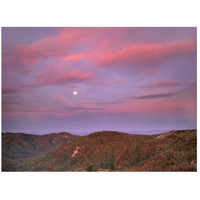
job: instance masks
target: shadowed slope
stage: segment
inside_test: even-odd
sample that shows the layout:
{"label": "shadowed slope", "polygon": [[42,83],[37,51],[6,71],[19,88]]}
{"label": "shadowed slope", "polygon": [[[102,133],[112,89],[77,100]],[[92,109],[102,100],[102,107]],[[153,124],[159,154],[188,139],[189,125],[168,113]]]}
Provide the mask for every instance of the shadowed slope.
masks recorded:
{"label": "shadowed slope", "polygon": [[71,141],[77,138],[78,136],[73,135],[69,133],[63,132],[59,133],[54,133],[46,135],[38,136],[39,135],[35,135],[20,133],[3,133],[2,136],[2,160],[3,168],[2,166],[3,171],[11,170],[15,170],[15,165],[31,157],[47,152],[53,149],[63,145],[70,141]]}

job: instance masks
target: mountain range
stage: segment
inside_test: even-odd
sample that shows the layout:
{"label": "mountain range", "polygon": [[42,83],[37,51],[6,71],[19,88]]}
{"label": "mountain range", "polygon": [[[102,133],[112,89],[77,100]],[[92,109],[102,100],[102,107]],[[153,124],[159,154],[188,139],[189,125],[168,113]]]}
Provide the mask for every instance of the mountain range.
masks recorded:
{"label": "mountain range", "polygon": [[180,130],[178,131],[171,131],[160,134],[148,135],[121,133],[123,132],[107,131],[95,132],[85,136],[78,136],[63,132],[55,134],[56,133],[40,136],[21,133],[2,133],[2,171],[197,171],[197,130]]}

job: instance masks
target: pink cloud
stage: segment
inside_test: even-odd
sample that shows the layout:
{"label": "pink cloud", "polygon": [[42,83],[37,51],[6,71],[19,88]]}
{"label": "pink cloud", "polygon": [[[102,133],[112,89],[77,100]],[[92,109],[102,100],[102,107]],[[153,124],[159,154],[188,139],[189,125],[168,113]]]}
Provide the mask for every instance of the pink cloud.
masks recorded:
{"label": "pink cloud", "polygon": [[[103,56],[105,52],[111,51],[114,48],[120,47],[123,43],[125,31],[120,28],[66,28],[60,29],[60,34],[56,36],[50,37],[45,38],[30,44],[16,46],[9,49],[3,51],[3,66],[4,70],[17,72],[26,74],[30,73],[34,65],[40,60],[46,60],[49,58],[61,59],[64,61],[78,61],[86,59],[92,60],[96,60],[99,56]],[[76,52],[76,47],[80,48],[82,45],[82,50]]]}
{"label": "pink cloud", "polygon": [[108,113],[112,112],[113,113],[135,113],[142,114],[146,113],[145,115],[148,113],[153,116],[154,113],[158,113],[158,114],[162,113],[165,115],[175,112],[176,113],[178,112],[176,111],[193,112],[196,110],[196,106],[195,105],[191,100],[185,101],[180,101],[165,99],[159,99],[156,101],[137,101],[136,103],[136,100],[125,102],[121,104],[114,104],[111,106],[110,104],[108,108],[106,108],[105,112]]}
{"label": "pink cloud", "polygon": [[81,83],[85,83],[91,81],[95,80],[94,79],[97,75],[97,73],[85,72],[84,72],[80,70],[69,70],[65,68],[58,68],[52,67],[45,71],[39,72],[33,76],[34,77],[25,83],[21,83],[15,84],[11,86],[3,86],[2,91],[3,94],[15,93],[20,92],[24,92],[29,91],[30,88],[33,88],[42,86],[61,85],[66,85],[69,87],[74,87],[74,84]]}
{"label": "pink cloud", "polygon": [[96,76],[96,73],[90,73],[85,72],[85,73],[80,70],[76,70],[72,71],[73,70],[67,70],[63,68],[51,68],[47,71],[45,71],[38,73],[35,77],[37,80],[39,85],[56,85],[68,83],[77,83],[86,82],[90,80]]}
{"label": "pink cloud", "polygon": [[[68,31],[59,35],[53,37],[49,37],[27,45],[20,45],[3,51],[3,65],[4,69],[10,71],[14,71],[22,73],[29,73],[31,70],[34,64],[36,64],[40,59],[55,58],[61,58],[66,56],[67,55],[72,55],[75,53],[73,49],[76,45],[80,45],[85,42],[88,41],[93,40],[91,36],[91,34],[89,30],[81,29],[69,29]],[[87,47],[83,50],[87,51]]]}
{"label": "pink cloud", "polygon": [[176,57],[190,53],[196,52],[196,42],[194,41],[183,41],[179,42],[166,42],[162,43],[146,44],[130,44],[119,50],[119,49],[109,53],[104,54],[96,63],[98,66],[107,67],[113,67],[130,65],[133,69],[137,70],[141,70],[141,64],[143,66],[142,67],[147,66],[155,66],[160,63]]}
{"label": "pink cloud", "polygon": [[[124,30],[119,28],[67,28],[61,30],[59,35],[46,38],[30,44],[17,46],[3,52],[3,65],[4,71],[11,71],[29,74],[33,69],[35,64],[41,60],[45,60],[45,64],[42,65],[42,70],[34,74],[35,82],[27,83],[27,87],[33,87],[43,85],[48,85],[83,82],[86,82],[93,79],[93,83],[95,84],[95,80],[93,78],[97,75],[91,71],[93,71],[91,67],[96,65],[102,67],[126,67],[138,71],[145,70],[149,73],[153,73],[158,72],[157,65],[160,63],[184,54],[191,53],[196,51],[196,43],[193,41],[171,42],[148,44],[141,43],[137,44],[130,44],[124,43],[122,47],[122,41],[126,34]],[[78,70],[66,70],[78,61],[84,61],[91,62],[91,65],[86,66],[82,64],[81,67],[82,71]],[[165,82],[161,82],[150,85],[149,87],[168,87],[173,85],[173,83]],[[124,84],[123,80],[114,80],[111,84],[111,82],[98,83],[98,80],[96,80],[96,85]],[[76,52],[74,49],[82,46],[82,50]],[[139,32],[144,30],[138,28]],[[148,87],[144,85],[139,87]]]}

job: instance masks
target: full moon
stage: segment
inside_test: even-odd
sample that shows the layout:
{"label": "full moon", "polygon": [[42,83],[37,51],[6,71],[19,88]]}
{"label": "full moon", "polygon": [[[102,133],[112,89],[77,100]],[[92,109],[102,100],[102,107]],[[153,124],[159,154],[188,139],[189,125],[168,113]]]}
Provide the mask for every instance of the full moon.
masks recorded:
{"label": "full moon", "polygon": [[74,91],[73,94],[76,95],[77,95],[77,91]]}

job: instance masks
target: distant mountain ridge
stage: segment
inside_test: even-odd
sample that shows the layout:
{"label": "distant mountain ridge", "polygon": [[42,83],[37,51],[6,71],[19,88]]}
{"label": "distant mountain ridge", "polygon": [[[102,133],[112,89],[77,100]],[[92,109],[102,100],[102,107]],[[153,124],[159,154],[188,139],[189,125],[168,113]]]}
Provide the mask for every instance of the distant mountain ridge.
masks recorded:
{"label": "distant mountain ridge", "polygon": [[[150,135],[154,134],[158,134],[171,131],[170,129],[157,129],[143,130],[139,130],[135,129],[137,130],[124,130],[120,131],[120,132],[132,134],[146,134],[144,135],[148,134]],[[97,131],[81,131],[77,132],[75,131],[71,131],[70,134],[80,136],[85,136],[90,134],[94,132],[98,132],[105,131],[107,130],[95,130]],[[48,132],[44,132],[37,131],[33,132],[27,132],[26,134],[32,135],[36,135],[40,136],[47,135],[54,133],[55,133],[55,134],[64,132],[66,131],[54,132],[50,133]],[[107,131],[110,131],[119,132],[114,130],[109,130]],[[9,132],[4,132],[7,133],[11,133]],[[10,132],[13,133],[15,132]],[[23,133],[22,131],[21,133]]]}
{"label": "distant mountain ridge", "polygon": [[132,130],[126,131],[126,133],[133,134],[139,134],[150,135],[163,133],[171,131],[172,130],[166,129],[162,129],[164,130]]}
{"label": "distant mountain ridge", "polygon": [[[120,131],[120,132],[132,134],[142,134],[147,135],[158,134],[171,131],[172,130],[166,129],[162,129],[164,130],[159,129],[161,130],[128,130]],[[100,131],[87,131],[83,132],[73,132],[71,133],[77,135],[81,136],[85,136],[91,134],[93,132],[102,132]],[[114,132],[119,132],[117,131],[111,130]],[[107,130],[102,130],[105,131]],[[110,131],[109,129],[108,131]]]}

